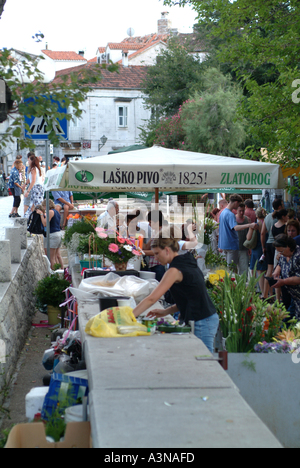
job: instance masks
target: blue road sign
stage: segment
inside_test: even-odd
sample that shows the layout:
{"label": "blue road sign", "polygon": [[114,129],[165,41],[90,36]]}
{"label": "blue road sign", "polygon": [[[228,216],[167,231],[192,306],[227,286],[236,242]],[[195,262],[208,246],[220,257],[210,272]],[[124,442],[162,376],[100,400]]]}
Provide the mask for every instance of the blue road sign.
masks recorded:
{"label": "blue road sign", "polygon": [[[46,117],[25,116],[25,122],[30,128],[30,133],[25,127],[25,138],[36,140],[48,140],[47,124]],[[56,134],[61,136],[63,140],[68,140],[68,120],[65,118],[56,121],[55,128]],[[62,107],[58,101],[53,100],[51,101],[56,103],[58,107],[58,112],[63,114],[67,114],[67,109]],[[28,98],[23,102],[34,102],[34,98]]]}

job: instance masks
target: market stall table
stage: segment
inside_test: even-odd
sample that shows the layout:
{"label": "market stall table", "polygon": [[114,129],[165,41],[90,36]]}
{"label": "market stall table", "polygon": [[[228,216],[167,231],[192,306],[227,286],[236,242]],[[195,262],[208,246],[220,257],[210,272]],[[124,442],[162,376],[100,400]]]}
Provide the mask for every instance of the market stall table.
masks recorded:
{"label": "market stall table", "polygon": [[[85,326],[88,320],[99,313],[99,303],[79,302],[79,320],[85,360],[87,364],[89,385],[89,398],[93,444],[93,448],[184,448],[188,449],[214,447],[264,447],[281,448],[280,444],[277,440],[241,397],[237,388],[200,340],[193,335],[157,334],[145,337],[97,338],[85,334]],[[200,356],[206,356],[206,360],[196,360]]]}

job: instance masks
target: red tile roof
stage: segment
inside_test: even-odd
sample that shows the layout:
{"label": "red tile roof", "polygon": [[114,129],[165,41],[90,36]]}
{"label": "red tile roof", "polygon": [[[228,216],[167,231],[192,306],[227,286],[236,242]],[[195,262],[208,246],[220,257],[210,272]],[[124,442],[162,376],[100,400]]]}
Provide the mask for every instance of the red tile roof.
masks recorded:
{"label": "red tile roof", "polygon": [[[119,66],[119,72],[111,72],[106,69],[101,69],[102,79],[92,86],[95,88],[108,89],[142,89],[142,82],[145,78],[147,73],[147,66],[129,66],[127,67]],[[70,74],[73,73],[77,74],[80,76],[83,71],[88,68],[91,70],[96,67],[99,67],[99,65],[94,63],[88,63],[88,64],[70,68],[56,72],[56,76],[52,83],[59,84],[61,77],[68,76],[70,81]]]}
{"label": "red tile roof", "polygon": [[161,41],[166,42],[168,41],[170,34],[161,34],[153,33],[145,36],[129,37],[124,39],[121,43],[126,43],[130,44],[139,45],[139,44],[143,46],[148,45],[153,42]]}
{"label": "red tile roof", "polygon": [[86,59],[82,56],[72,51],[53,51],[46,49],[47,50],[42,50],[43,53],[52,59],[58,61],[86,61]]}
{"label": "red tile roof", "polygon": [[[160,40],[156,40],[158,41],[154,41],[149,44],[146,45],[130,54],[128,57],[129,61],[130,60],[141,54],[150,48],[158,44],[164,42]],[[122,64],[122,59],[117,62],[118,64]],[[125,52],[125,50],[122,51]]]}
{"label": "red tile roof", "polygon": [[112,50],[122,50],[125,48],[129,50],[136,50],[143,47],[143,44],[139,44],[126,42],[123,42],[119,43],[108,43],[108,47]]}

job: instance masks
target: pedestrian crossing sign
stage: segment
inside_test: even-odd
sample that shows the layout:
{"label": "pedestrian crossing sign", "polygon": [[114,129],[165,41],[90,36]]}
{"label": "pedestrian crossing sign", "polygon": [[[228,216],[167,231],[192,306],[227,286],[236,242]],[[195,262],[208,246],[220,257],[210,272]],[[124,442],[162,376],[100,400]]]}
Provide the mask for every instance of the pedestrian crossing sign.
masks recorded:
{"label": "pedestrian crossing sign", "polygon": [[[48,136],[50,132],[47,131],[47,127],[48,123],[47,120],[47,116],[42,116],[38,117],[34,116],[25,116],[25,124],[27,124],[30,129],[30,131],[25,127],[25,138],[35,140],[48,140]],[[54,121],[54,126],[56,134],[64,140],[68,140],[68,121],[65,117],[64,119]],[[58,112],[62,114],[67,114],[67,109],[62,107],[59,101],[50,100],[57,104]],[[32,103],[34,100],[34,98],[29,98],[24,101]]]}

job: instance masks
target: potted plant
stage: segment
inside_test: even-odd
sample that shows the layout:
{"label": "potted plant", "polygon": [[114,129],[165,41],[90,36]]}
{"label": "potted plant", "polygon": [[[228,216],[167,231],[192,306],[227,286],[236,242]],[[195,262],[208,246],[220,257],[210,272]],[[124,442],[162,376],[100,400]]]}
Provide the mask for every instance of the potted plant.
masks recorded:
{"label": "potted plant", "polygon": [[47,304],[48,319],[48,323],[52,325],[59,323],[57,317],[60,311],[59,307],[65,300],[65,295],[64,291],[70,286],[70,282],[64,279],[60,278],[58,274],[53,274],[39,281],[35,290],[34,294],[37,300],[41,304]]}

